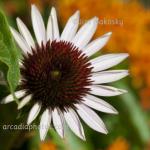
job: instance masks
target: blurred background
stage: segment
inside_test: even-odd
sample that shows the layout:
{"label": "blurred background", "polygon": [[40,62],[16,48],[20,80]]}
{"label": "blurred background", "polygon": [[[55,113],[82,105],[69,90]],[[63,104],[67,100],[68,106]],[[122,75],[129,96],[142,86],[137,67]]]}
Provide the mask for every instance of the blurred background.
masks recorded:
{"label": "blurred background", "polygon": [[[103,135],[92,130],[83,123],[87,140],[85,143],[79,139],[68,129],[66,129],[66,138],[63,140],[55,133],[53,129],[49,131],[47,138],[44,142],[40,142],[38,130],[33,130],[29,132],[28,130],[3,130],[2,126],[5,124],[16,124],[25,123],[26,116],[17,111],[16,104],[0,105],[0,150],[150,150],[150,0],[76,0],[0,0],[0,7],[5,13],[11,26],[16,27],[16,17],[20,17],[33,33],[31,24],[30,13],[31,4],[36,4],[42,13],[46,24],[50,12],[51,6],[55,6],[58,12],[59,23],[61,32],[63,28],[69,16],[70,16],[77,10],[81,10],[81,19],[80,26],[88,19],[94,16],[98,16],[100,20],[98,28],[94,38],[98,37],[107,32],[112,31],[113,33],[109,42],[98,55],[102,53],[119,52],[126,52],[130,54],[130,58],[116,68],[120,68],[125,69],[129,68],[130,72],[130,76],[112,85],[128,90],[128,93],[118,97],[108,98],[107,101],[113,105],[119,111],[119,115],[111,115],[100,113],[99,114],[103,119],[108,129],[109,133],[108,135]],[[8,93],[8,86],[0,85],[1,90],[0,95],[2,97]],[[28,112],[24,112],[25,115]]]}

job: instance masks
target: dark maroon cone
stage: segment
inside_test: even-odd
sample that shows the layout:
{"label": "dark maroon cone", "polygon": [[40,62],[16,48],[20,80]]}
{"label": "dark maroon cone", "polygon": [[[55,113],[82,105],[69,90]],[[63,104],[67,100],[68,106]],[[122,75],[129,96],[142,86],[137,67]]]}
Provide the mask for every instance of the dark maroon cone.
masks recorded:
{"label": "dark maroon cone", "polygon": [[53,109],[57,107],[63,110],[67,109],[69,107],[74,108],[74,104],[82,102],[82,97],[86,95],[90,90],[87,86],[91,85],[91,81],[89,78],[91,74],[91,70],[92,68],[87,57],[76,47],[72,44],[68,42],[60,41],[58,42],[54,41],[50,44],[48,41],[45,47],[42,43],[42,47],[37,46],[36,49],[32,49],[32,54],[27,54],[27,56],[24,56],[23,62],[23,66],[21,68],[22,81],[21,88],[27,90],[27,94],[32,94],[32,101],[35,102],[40,101],[43,107],[49,107]]}

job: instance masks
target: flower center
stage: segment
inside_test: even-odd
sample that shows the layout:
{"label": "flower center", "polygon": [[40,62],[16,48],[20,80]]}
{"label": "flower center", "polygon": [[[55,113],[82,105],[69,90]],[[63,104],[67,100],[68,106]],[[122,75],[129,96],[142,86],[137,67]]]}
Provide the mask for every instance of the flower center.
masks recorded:
{"label": "flower center", "polygon": [[51,70],[51,78],[55,80],[56,78],[56,80],[60,78],[61,76],[61,72],[57,70],[53,70],[52,72]]}
{"label": "flower center", "polygon": [[70,107],[75,108],[74,104],[80,103],[83,97],[91,90],[87,87],[92,84],[90,79],[91,73],[91,65],[88,59],[79,49],[69,42],[59,41],[60,42],[53,41],[52,43],[48,42],[44,47],[43,43],[41,47],[37,46],[33,49],[31,54],[29,54],[23,58],[23,65],[21,68],[21,72],[22,78],[21,88],[27,90],[27,94],[32,94],[32,102],[40,101],[43,107],[49,107],[53,109],[56,107],[61,108],[59,109],[64,110]]}

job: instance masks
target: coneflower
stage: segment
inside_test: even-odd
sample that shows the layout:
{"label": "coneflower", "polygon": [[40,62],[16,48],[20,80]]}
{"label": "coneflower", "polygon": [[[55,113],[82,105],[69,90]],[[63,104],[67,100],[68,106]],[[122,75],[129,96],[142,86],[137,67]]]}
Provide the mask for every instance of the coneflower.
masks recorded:
{"label": "coneflower", "polygon": [[[90,59],[93,54],[97,52],[102,48],[103,48],[109,39],[111,34],[110,32],[92,41],[90,41],[96,30],[98,23],[98,19],[96,16],[87,22],[78,30],[79,22],[79,11],[75,12],[69,19],[61,35],[60,36],[55,8],[52,7],[46,30],[41,15],[35,5],[32,5],[32,13],[31,13],[33,28],[36,39],[36,43],[24,23],[17,17],[17,23],[19,32],[12,28],[11,31],[17,43],[23,51],[23,58],[20,63],[21,81],[19,86],[20,90],[15,92],[16,97],[21,100],[18,106],[19,110],[29,103],[33,104],[27,120],[27,124],[31,124],[42,111],[42,114],[40,124],[40,134],[41,140],[45,139],[48,130],[52,122],[56,130],[61,137],[64,137],[64,123],[66,122],[73,132],[82,139],[85,140],[84,131],[78,115],[82,118],[85,123],[95,130],[102,133],[107,134],[107,130],[103,122],[100,118],[91,108],[107,113],[117,114],[116,109],[103,100],[97,97],[98,96],[104,97],[120,95],[126,92],[125,90],[118,89],[104,84],[116,81],[128,75],[128,70],[106,70],[118,64],[129,56],[125,53],[117,54],[109,54]],[[8,103],[14,101],[13,95],[8,95],[1,103]]]}

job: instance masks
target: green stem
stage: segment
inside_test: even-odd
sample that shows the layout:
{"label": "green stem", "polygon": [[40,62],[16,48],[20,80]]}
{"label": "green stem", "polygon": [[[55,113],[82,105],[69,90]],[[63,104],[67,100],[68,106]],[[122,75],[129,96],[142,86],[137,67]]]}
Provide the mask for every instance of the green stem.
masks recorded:
{"label": "green stem", "polygon": [[116,84],[114,85],[121,86],[121,88],[129,90],[127,91],[129,92],[121,96],[122,101],[120,101],[120,105],[121,104],[123,109],[125,110],[126,116],[128,116],[128,118],[129,118],[132,125],[135,129],[142,144],[144,145],[148,143],[150,139],[150,129],[148,125],[148,119],[146,115],[143,111],[142,108],[141,108],[136,95],[133,92],[129,86],[125,83],[118,83],[120,84]]}

